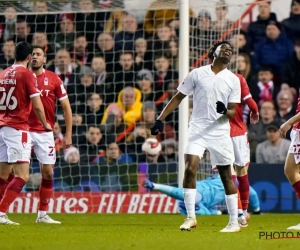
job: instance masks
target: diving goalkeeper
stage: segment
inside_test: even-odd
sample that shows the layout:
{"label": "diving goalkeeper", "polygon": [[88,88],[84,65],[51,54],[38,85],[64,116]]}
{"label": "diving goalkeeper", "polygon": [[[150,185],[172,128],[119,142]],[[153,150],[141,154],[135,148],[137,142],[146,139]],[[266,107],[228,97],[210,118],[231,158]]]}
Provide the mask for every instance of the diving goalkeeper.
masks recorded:
{"label": "diving goalkeeper", "polygon": [[[223,213],[215,207],[225,201],[225,194],[224,187],[221,180],[219,175],[215,175],[204,180],[196,182],[196,191],[197,189],[195,204],[195,210],[197,215],[219,215]],[[169,196],[179,201],[179,209],[180,213],[186,215],[187,213],[185,207],[183,193],[183,189],[161,184],[157,184],[145,179],[142,186],[150,190],[156,190]],[[260,205],[258,196],[255,190],[250,186],[250,196],[249,198],[251,207],[255,213],[260,213]]]}

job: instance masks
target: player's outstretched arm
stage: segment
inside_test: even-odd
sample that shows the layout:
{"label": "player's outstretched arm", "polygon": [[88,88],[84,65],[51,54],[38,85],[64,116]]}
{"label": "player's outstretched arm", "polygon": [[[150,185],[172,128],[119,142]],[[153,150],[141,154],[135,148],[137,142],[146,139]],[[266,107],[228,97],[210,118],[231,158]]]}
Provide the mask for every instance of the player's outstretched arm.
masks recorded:
{"label": "player's outstretched arm", "polygon": [[157,119],[162,121],[163,120],[172,112],[178,107],[181,102],[181,101],[187,96],[182,93],[178,91],[168,103],[161,113]]}
{"label": "player's outstretched arm", "polygon": [[187,96],[182,93],[178,91],[168,103],[151,128],[151,133],[152,135],[156,135],[160,132],[161,134],[163,131],[163,125],[162,121],[176,108],[178,107],[180,103],[180,102]]}
{"label": "player's outstretched arm", "polygon": [[66,126],[66,131],[65,136],[63,140],[63,144],[64,148],[67,148],[71,146],[72,144],[72,111],[69,100],[68,98],[63,98],[65,99],[60,100],[60,103],[64,113],[65,122]]}
{"label": "player's outstretched arm", "polygon": [[40,96],[35,96],[31,98],[33,109],[37,118],[41,121],[43,128],[47,131],[52,131],[52,130],[51,126],[47,123],[45,114],[44,109],[44,108],[41,101]]}

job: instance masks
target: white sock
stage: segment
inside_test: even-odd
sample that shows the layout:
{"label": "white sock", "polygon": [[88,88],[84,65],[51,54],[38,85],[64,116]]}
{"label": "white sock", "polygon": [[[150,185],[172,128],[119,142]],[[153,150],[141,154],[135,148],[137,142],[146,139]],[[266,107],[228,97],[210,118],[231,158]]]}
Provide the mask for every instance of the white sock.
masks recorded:
{"label": "white sock", "polygon": [[247,212],[248,214],[247,210],[243,210],[243,213],[246,218],[247,216]]}
{"label": "white sock", "polygon": [[187,217],[195,219],[196,218],[195,213],[195,205],[196,193],[196,189],[183,188],[183,190],[184,200],[187,212]]}
{"label": "white sock", "polygon": [[45,211],[40,211],[39,209],[38,214],[39,219],[40,218],[46,215],[48,213]]}
{"label": "white sock", "polygon": [[242,209],[238,209],[238,215],[244,214]]}
{"label": "white sock", "polygon": [[3,216],[7,213],[0,212],[0,216]]}
{"label": "white sock", "polygon": [[225,198],[229,215],[230,215],[230,223],[237,224],[238,214],[238,197],[237,192],[236,194],[226,195]]}

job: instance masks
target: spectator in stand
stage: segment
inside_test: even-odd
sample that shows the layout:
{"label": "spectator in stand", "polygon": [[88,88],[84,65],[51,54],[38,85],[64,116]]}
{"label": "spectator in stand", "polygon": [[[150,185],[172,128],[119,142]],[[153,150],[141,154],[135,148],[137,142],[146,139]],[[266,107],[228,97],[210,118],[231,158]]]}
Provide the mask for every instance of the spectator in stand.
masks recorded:
{"label": "spectator in stand", "polygon": [[73,137],[73,144],[75,145],[79,145],[79,141],[80,141],[82,136],[86,134],[87,128],[87,124],[86,126],[83,122],[84,119],[83,118],[84,114],[77,114],[73,113],[72,120],[72,131],[74,136]]}
{"label": "spectator in stand", "polygon": [[47,34],[42,32],[37,32],[33,34],[33,39],[32,44],[35,45],[41,46],[44,50],[46,54],[47,60],[48,61],[53,60],[55,58],[55,54],[53,50],[52,49],[53,46],[49,46],[48,41]]}
{"label": "spectator in stand", "polygon": [[105,86],[105,83],[112,82],[112,77],[106,71],[106,66],[105,59],[101,56],[95,55],[92,60],[92,62],[91,66],[94,74],[95,80],[95,84],[100,86],[101,88],[100,92],[102,93],[104,91],[102,90]]}
{"label": "spectator in stand", "polygon": [[285,161],[290,145],[291,141],[280,137],[280,132],[279,130],[280,126],[278,123],[274,122],[270,124],[269,124],[266,129],[267,140],[264,141],[258,144],[256,150],[256,163],[278,164],[281,163],[282,165]]}
{"label": "spectator in stand", "polygon": [[74,44],[72,49],[71,49],[70,53],[72,60],[76,61],[77,60],[82,64],[88,66],[90,66],[93,56],[94,56],[92,50],[88,45],[88,43],[84,33],[77,33],[76,35],[76,39],[74,40]]}
{"label": "spectator in stand", "polygon": [[122,153],[117,143],[112,143],[108,145],[106,152],[106,156],[104,156],[98,157],[96,161],[99,163],[118,164],[123,164],[132,163],[133,161],[131,157],[126,154]]}
{"label": "spectator in stand", "polygon": [[258,77],[252,81],[249,85],[249,88],[253,98],[258,105],[261,105],[263,102],[276,100],[277,93],[279,92],[278,88],[275,87],[273,80],[273,76],[272,69],[271,67],[267,65],[262,65],[258,73]]}
{"label": "spectator in stand", "polygon": [[146,69],[153,70],[153,63],[152,56],[152,52],[147,50],[147,40],[143,39],[145,38],[140,38],[135,41],[135,64],[137,68],[142,68]]}
{"label": "spectator in stand", "polygon": [[293,94],[297,95],[296,94],[299,88],[300,78],[300,38],[299,38],[295,40],[294,48],[294,52],[292,56],[286,61],[282,68],[282,74],[281,72],[282,80],[282,87],[284,87],[284,86],[293,88]]}
{"label": "spectator in stand", "polygon": [[244,75],[243,76],[246,80],[249,85],[253,80],[253,76],[251,70],[251,63],[249,55],[244,53],[239,53],[237,57],[237,66],[238,74]]}
{"label": "spectator in stand", "polygon": [[[284,123],[296,114],[296,110],[293,106],[293,103],[294,99],[291,91],[288,89],[286,90],[282,90],[278,93],[277,98],[277,104],[278,108],[277,113],[277,119],[281,122],[279,123]],[[289,133],[286,138],[289,139]]]}
{"label": "spectator in stand", "polygon": [[52,35],[50,39],[52,48],[55,52],[56,51],[60,49],[65,49],[69,51],[72,47],[74,43],[75,38],[74,25],[74,19],[73,14],[69,13],[67,14],[61,14],[59,17],[60,23],[60,27],[59,31],[58,31]]}
{"label": "spectator in stand", "polygon": [[124,10],[116,8],[110,14],[109,19],[105,22],[104,31],[105,33],[109,33],[116,34],[122,31],[123,29],[123,19],[126,15],[126,13]]}
{"label": "spectator in stand", "polygon": [[284,31],[291,40],[294,41],[299,37],[300,31],[300,0],[292,0],[291,5],[291,10],[290,17],[283,20],[282,22],[282,26]]}
{"label": "spectator in stand", "polygon": [[80,158],[81,162],[92,162],[102,151],[106,149],[106,143],[110,143],[109,140],[106,140],[98,126],[91,125],[88,129],[86,136],[86,137],[79,141],[79,152],[81,152]]}
{"label": "spectator in stand", "polygon": [[68,87],[68,93],[70,101],[71,104],[75,104],[72,108],[73,111],[78,112],[78,111],[83,112],[82,108],[83,108],[86,103],[86,99],[87,95],[94,93],[100,93],[100,86],[96,85],[95,82],[94,75],[92,69],[86,66],[82,66],[80,70],[79,77],[80,75],[80,83],[78,84],[72,84],[74,85]]}
{"label": "spectator in stand", "polygon": [[211,47],[211,40],[217,40],[218,38],[218,32],[212,29],[212,23],[211,14],[206,10],[201,10],[198,15],[198,19],[196,21],[196,27],[191,31],[190,42],[190,53],[193,58],[198,59],[200,55],[201,55],[207,50]]}
{"label": "spectator in stand", "polygon": [[15,7],[11,6],[9,6],[5,9],[4,14],[4,16],[5,18],[3,26],[1,28],[3,31],[3,37],[0,37],[1,42],[3,40],[13,39],[15,34],[17,17]]}
{"label": "spectator in stand", "polygon": [[133,132],[129,134],[127,138],[126,139],[126,150],[135,163],[136,161],[137,163],[139,155],[143,154],[142,150],[142,146],[146,139],[152,137],[151,135],[151,131],[143,126],[136,126]]}
{"label": "spectator in stand", "polygon": [[141,118],[142,110],[141,93],[138,89],[131,87],[125,87],[118,95],[118,101],[115,103],[110,104],[105,111],[101,124],[105,124],[106,121],[108,117],[108,115],[113,114],[119,116],[117,115],[122,115],[123,119],[127,126],[128,126],[136,122]]}
{"label": "spectator in stand", "polygon": [[216,4],[216,10],[215,8],[216,18],[217,16],[216,21],[215,20],[212,24],[212,29],[218,32],[223,33],[229,29],[233,23],[227,19],[228,10],[228,6],[225,0],[219,0]]}
{"label": "spectator in stand", "polygon": [[[143,104],[143,113],[141,121],[141,124],[147,128],[147,129],[151,129],[156,119],[156,107],[154,102],[150,102],[148,101]],[[156,138],[162,145],[166,144],[170,142],[176,142],[176,134],[173,127],[169,124],[165,124],[163,133],[160,133],[160,134],[156,136]]]}
{"label": "spectator in stand", "polygon": [[150,70],[144,69],[142,70],[140,70],[137,74],[136,80],[138,89],[140,90],[142,94],[142,99],[141,97],[142,102],[149,101],[156,101],[159,97],[153,90],[153,86],[154,80],[153,75]]}
{"label": "spectator in stand", "polygon": [[178,51],[179,43],[178,45],[179,41],[177,40],[173,39],[169,41],[169,45],[171,54],[171,67],[176,70],[180,69],[179,68],[179,49]]}
{"label": "spectator in stand", "polygon": [[[149,9],[146,14],[145,19],[144,25],[146,33],[150,36],[154,35],[155,32],[158,26],[164,23],[167,23],[179,17],[179,13],[177,3],[173,2],[167,2],[164,0],[156,0],[158,1],[153,1],[149,7]],[[190,16],[194,16],[194,13],[192,9],[189,10]],[[167,5],[169,9],[165,9]]]}
{"label": "spectator in stand", "polygon": [[247,54],[249,57],[251,53],[248,47],[247,40],[247,35],[245,31],[241,30],[238,32],[236,32],[232,34],[231,41],[231,45],[232,45],[234,50],[234,54],[238,54],[239,55],[241,53]]}
{"label": "spectator in stand", "polygon": [[276,112],[274,104],[272,101],[266,101],[261,104],[260,109],[260,119],[258,123],[253,125],[254,124],[250,124],[248,130],[248,138],[250,145],[251,161],[254,161],[256,146],[257,148],[257,144],[267,140],[266,131],[267,126],[271,124],[273,122],[280,122],[276,120],[275,121],[276,113]]}
{"label": "spectator in stand", "polygon": [[32,42],[32,34],[29,32],[31,32],[31,28],[25,20],[25,19],[21,17],[17,17],[17,19],[15,29],[15,35],[13,38],[16,44],[17,43],[23,41],[30,43]]}
{"label": "spectator in stand", "polygon": [[72,146],[64,150],[64,158],[65,162],[73,164],[78,163],[80,160],[80,153],[78,149],[78,148]]}
{"label": "spectator in stand", "polygon": [[281,69],[285,61],[292,55],[294,51],[294,47],[291,41],[287,37],[281,30],[281,24],[277,22],[270,21],[267,26],[266,31],[267,39],[258,43],[255,50],[253,64],[256,70],[258,71],[262,64],[267,64],[273,67],[273,72],[276,72],[275,76],[279,76],[280,78]]}
{"label": "spectator in stand", "polygon": [[108,100],[112,100],[112,98],[114,102],[117,101],[117,96],[116,94],[126,87],[130,86],[133,87],[135,82],[135,79],[136,71],[134,63],[133,52],[131,51],[121,51],[119,55],[119,65],[116,65],[115,69],[116,69],[113,79],[113,82],[105,86],[105,92],[104,90],[105,95],[110,95],[111,97],[107,96]]}
{"label": "spectator in stand", "polygon": [[112,73],[115,72],[115,63],[118,59],[118,53],[115,52],[115,50],[114,46],[115,46],[113,37],[112,36],[110,33],[102,33],[98,36],[96,48],[94,49],[95,53],[96,53],[104,58],[106,63],[106,69],[108,73]]}
{"label": "spectator in stand", "polygon": [[[63,82],[64,87],[72,86],[78,82],[76,75],[80,74],[81,67],[78,65],[74,65],[71,63],[71,59],[70,55],[68,51],[64,49],[59,49],[61,50],[58,50],[55,56],[55,60],[47,63],[47,69],[57,74]],[[70,99],[70,95],[69,93],[69,97]]]}
{"label": "spectator in stand", "polygon": [[2,49],[3,54],[0,55],[0,68],[4,70],[5,69],[10,66],[14,64],[15,50],[15,43],[13,39],[9,39],[4,42]]}
{"label": "spectator in stand", "polygon": [[80,11],[80,12],[76,13],[75,16],[76,31],[79,32],[83,32],[88,42],[92,42],[91,43],[95,41],[97,37],[96,36],[99,32],[103,32],[104,28],[105,22],[108,18],[110,14],[109,12],[104,12],[102,11],[97,13],[91,12],[95,10],[96,9],[92,0],[79,0],[78,3]]}
{"label": "spectator in stand", "polygon": [[27,21],[31,28],[32,33],[44,33],[49,34],[49,38],[50,38],[50,34],[52,34],[56,31],[57,27],[57,15],[51,14],[44,14],[49,12],[48,5],[48,3],[44,1],[37,1],[33,3],[33,11],[38,13],[36,14],[27,16]]}
{"label": "spectator in stand", "polygon": [[158,95],[162,95],[163,92],[167,90],[169,82],[173,81],[178,80],[178,72],[172,68],[170,62],[170,57],[171,59],[170,53],[166,52],[157,52],[155,56],[155,63],[154,61],[155,67],[154,81],[155,83],[154,90],[157,94]]}
{"label": "spectator in stand", "polygon": [[257,17],[257,21],[250,23],[248,27],[248,41],[250,46],[250,50],[253,51],[256,47],[257,44],[266,38],[266,28],[270,21],[274,21],[275,22],[277,21],[276,14],[272,12],[271,11],[271,1],[260,1],[262,2],[258,2],[258,10],[259,14]]}
{"label": "spectator in stand", "polygon": [[57,1],[56,4],[59,6],[57,6],[60,11],[72,11],[72,2],[71,2],[67,0],[59,0],[61,1]]}
{"label": "spectator in stand", "polygon": [[100,124],[103,118],[104,111],[105,109],[103,105],[103,101],[100,95],[101,94],[94,92],[96,93],[89,94],[87,97],[86,107],[85,110],[84,115],[85,113],[84,123],[88,125],[95,125],[95,126]]}
{"label": "spectator in stand", "polygon": [[172,36],[172,31],[170,26],[166,24],[163,23],[163,24],[158,25],[155,33],[155,37],[153,38],[153,42],[149,44],[148,49],[149,50],[153,53],[151,54],[155,54],[155,51],[160,50],[169,50],[170,47],[169,44],[170,41]]}
{"label": "spectator in stand", "polygon": [[144,33],[143,30],[138,30],[138,25],[136,20],[134,16],[127,14],[128,15],[124,16],[122,21],[123,23],[123,30],[116,34],[115,37],[115,47],[117,51],[123,51],[130,50],[130,51],[134,50],[134,43],[138,38],[142,38]]}

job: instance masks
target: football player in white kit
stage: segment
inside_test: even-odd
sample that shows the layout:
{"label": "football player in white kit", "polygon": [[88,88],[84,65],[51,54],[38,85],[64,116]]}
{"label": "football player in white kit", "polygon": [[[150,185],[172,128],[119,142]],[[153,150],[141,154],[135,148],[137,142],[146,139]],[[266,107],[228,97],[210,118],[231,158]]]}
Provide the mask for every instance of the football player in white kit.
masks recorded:
{"label": "football player in white kit", "polygon": [[209,51],[209,55],[213,55],[214,59],[212,64],[197,68],[191,71],[180,85],[176,94],[169,102],[155,122],[151,129],[152,135],[156,135],[163,130],[163,121],[180,103],[186,96],[193,95],[193,111],[189,123],[189,129],[188,144],[185,150],[185,158],[186,168],[183,183],[184,200],[187,212],[187,217],[184,222],[179,228],[183,231],[189,231],[197,226],[197,222],[195,214],[196,176],[200,160],[205,150],[210,151],[211,163],[213,166],[217,166],[225,191],[226,196],[225,198],[227,205],[230,218],[228,225],[221,232],[239,232],[241,229],[237,222],[238,214],[238,197],[236,187],[231,178],[231,166],[234,161],[234,153],[232,141],[230,135],[230,128],[229,119],[233,118],[236,110],[237,104],[241,102],[241,91],[239,78],[226,68],[232,57],[232,47],[226,40],[215,44]]}

